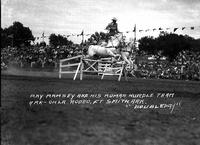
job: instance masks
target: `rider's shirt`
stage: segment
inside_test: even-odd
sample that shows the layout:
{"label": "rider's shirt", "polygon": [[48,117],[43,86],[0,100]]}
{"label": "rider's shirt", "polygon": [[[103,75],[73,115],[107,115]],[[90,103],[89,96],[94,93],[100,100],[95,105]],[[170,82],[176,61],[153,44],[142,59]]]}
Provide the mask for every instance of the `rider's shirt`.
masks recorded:
{"label": "rider's shirt", "polygon": [[108,24],[109,25],[105,28],[108,30],[109,30],[109,34],[112,36],[113,36],[119,32],[118,30],[118,26],[117,23],[110,22],[112,23]]}

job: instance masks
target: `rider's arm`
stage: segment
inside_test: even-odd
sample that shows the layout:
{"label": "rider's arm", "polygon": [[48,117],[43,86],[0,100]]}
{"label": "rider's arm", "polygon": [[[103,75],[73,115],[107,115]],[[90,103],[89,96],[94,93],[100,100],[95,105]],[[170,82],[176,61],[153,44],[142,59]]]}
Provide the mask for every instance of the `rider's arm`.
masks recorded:
{"label": "rider's arm", "polygon": [[110,30],[110,24],[111,26],[110,22],[106,28],[106,30]]}

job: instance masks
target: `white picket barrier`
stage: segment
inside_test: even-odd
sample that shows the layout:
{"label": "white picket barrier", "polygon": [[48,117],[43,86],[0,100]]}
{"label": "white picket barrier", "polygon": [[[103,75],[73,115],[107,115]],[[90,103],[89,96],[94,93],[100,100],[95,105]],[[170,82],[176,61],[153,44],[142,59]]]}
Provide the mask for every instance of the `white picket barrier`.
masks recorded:
{"label": "white picket barrier", "polygon": [[[71,74],[75,73],[74,74],[73,80],[75,80],[79,71],[80,67],[81,67],[81,63],[83,62],[79,61],[79,63],[70,63],[68,62],[76,59],[80,59],[80,60],[82,59],[82,55],[79,55],[77,56],[65,59],[60,60],[59,67],[59,78],[61,78],[61,75],[64,74]],[[77,66],[76,70],[74,71],[70,70],[70,68],[73,66]],[[68,69],[69,70],[63,70],[64,68]],[[67,64],[62,64],[64,63],[69,63]]]}
{"label": "white picket barrier", "polygon": [[[110,58],[103,58],[99,59],[101,60],[98,64],[98,75],[102,75],[106,67],[107,67],[111,66],[111,63],[110,63],[112,60],[111,56]],[[109,63],[109,61],[110,61],[110,62]]]}
{"label": "white picket barrier", "polygon": [[[117,62],[113,64],[107,64],[109,63],[106,64],[103,72],[102,75],[101,79],[105,78],[103,77],[107,75],[108,76],[118,76],[118,81],[120,81],[123,74],[123,71],[125,66],[125,62],[123,61],[119,62]],[[125,75],[125,79],[128,79],[126,77]]]}
{"label": "white picket barrier", "polygon": [[[80,80],[84,79],[83,78],[83,74],[86,73],[95,73],[99,75],[102,75],[101,79],[102,79],[107,75],[114,75],[119,76],[118,79],[118,81],[120,81],[123,73],[124,67],[124,61],[118,62],[113,63],[112,58],[105,58],[98,60],[96,60],[85,58],[81,55],[74,57],[60,60],[59,75],[59,77],[60,79],[62,74],[70,73],[74,74],[73,80],[75,80],[77,77],[78,73],[80,73]],[[63,64],[68,62],[71,60],[76,60],[74,59],[79,59],[81,60],[77,63],[73,63]],[[77,67],[75,71],[71,71],[69,67],[76,66],[78,66]],[[63,68],[67,68],[69,70],[62,70]]]}

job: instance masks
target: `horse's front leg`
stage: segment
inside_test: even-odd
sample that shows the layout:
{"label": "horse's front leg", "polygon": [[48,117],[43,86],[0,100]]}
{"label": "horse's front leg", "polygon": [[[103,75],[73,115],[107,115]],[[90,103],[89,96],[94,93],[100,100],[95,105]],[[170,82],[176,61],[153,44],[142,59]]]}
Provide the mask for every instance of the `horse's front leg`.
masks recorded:
{"label": "horse's front leg", "polygon": [[131,65],[131,63],[128,59],[126,53],[121,53],[122,58],[127,64]]}
{"label": "horse's front leg", "polygon": [[117,57],[118,56],[114,54],[111,50],[107,49],[107,54],[113,57]]}

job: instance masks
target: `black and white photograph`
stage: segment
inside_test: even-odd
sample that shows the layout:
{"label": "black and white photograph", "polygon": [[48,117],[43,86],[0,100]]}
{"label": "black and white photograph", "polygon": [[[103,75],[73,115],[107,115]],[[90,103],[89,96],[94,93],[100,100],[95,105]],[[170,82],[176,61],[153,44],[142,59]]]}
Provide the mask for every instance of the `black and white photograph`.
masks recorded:
{"label": "black and white photograph", "polygon": [[200,145],[200,0],[194,0],[1,0],[1,120],[1,145]]}

